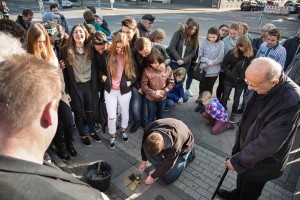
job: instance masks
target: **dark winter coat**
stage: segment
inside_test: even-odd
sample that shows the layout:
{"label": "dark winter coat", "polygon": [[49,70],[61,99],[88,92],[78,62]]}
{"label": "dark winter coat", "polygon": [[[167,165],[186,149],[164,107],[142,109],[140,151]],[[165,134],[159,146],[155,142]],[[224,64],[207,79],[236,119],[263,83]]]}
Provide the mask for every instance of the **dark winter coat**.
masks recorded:
{"label": "dark winter coat", "polygon": [[245,76],[245,72],[247,68],[250,64],[253,59],[253,57],[250,58],[246,57],[240,52],[238,57],[235,57],[232,50],[230,50],[225,56],[222,63],[221,62],[221,67],[225,75],[225,80],[226,80],[233,84],[240,83],[244,82]]}
{"label": "dark winter coat", "polygon": [[[241,128],[249,112],[252,109],[255,98],[259,95],[255,92],[252,93],[247,104],[246,109],[240,122],[240,126],[237,132],[235,143],[230,161],[237,173],[243,175],[246,179],[256,181],[267,181],[280,177],[284,169],[285,169],[288,156],[295,138],[295,134],[299,117],[300,105],[300,87],[293,82],[290,78],[282,74],[278,83],[266,94],[258,101],[258,115],[251,124],[247,133],[242,133]],[[246,134],[244,139],[241,135]]]}

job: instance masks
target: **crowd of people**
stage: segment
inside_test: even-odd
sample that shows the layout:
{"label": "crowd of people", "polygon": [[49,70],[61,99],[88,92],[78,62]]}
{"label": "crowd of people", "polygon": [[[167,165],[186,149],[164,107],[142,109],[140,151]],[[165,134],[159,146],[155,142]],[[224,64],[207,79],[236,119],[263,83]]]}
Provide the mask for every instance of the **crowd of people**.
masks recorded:
{"label": "crowd of people", "polygon": [[[199,67],[204,70],[205,75],[199,83],[196,112],[200,112],[212,128],[212,134],[216,135],[235,128],[235,116],[242,114],[232,158],[225,163],[227,167],[238,172],[238,187],[236,191],[230,192],[220,190],[219,195],[227,199],[255,199],[259,197],[266,182],[280,175],[286,160],[286,153],[290,150],[299,114],[299,88],[294,82],[300,85],[300,28],[297,36],[287,39],[281,46],[280,41],[280,30],[272,24],[267,24],[262,27],[262,37],[253,39],[248,32],[248,24],[235,22],[230,25],[223,24],[219,27],[209,27],[205,40],[199,41],[200,24],[196,19],[190,18],[181,24],[172,36],[168,47],[161,45],[166,36],[164,29],[151,30],[156,18],[151,14],[144,14],[138,24],[134,18],[129,17],[122,19],[120,30],[110,31],[109,24],[96,10],[93,6],[88,6],[83,15],[84,23],[70,27],[67,20],[59,10],[59,4],[50,4],[50,12],[43,13],[42,23],[32,22],[33,12],[29,9],[24,9],[15,22],[9,19],[0,19],[0,37],[13,51],[0,52],[0,74],[5,73],[1,68],[11,70],[12,65],[17,65],[15,70],[27,74],[20,66],[32,64],[31,71],[37,71],[44,79],[39,85],[41,92],[34,88],[25,88],[27,84],[34,84],[35,78],[29,74],[29,82],[24,81],[24,91],[20,91],[23,87],[15,88],[17,97],[29,103],[32,96],[37,96],[37,107],[31,103],[26,112],[35,114],[44,112],[39,116],[42,124],[40,128],[50,129],[55,132],[52,140],[44,144],[54,144],[58,156],[66,162],[78,154],[73,145],[75,126],[84,146],[91,147],[92,141],[101,142],[100,126],[105,133],[106,125],[110,138],[108,145],[109,149],[115,149],[118,135],[124,143],[129,141],[128,131],[134,134],[140,127],[145,129],[141,150],[142,158],[140,170],[145,171],[147,159],[157,169],[145,179],[145,184],[151,184],[155,178],[160,177],[168,184],[176,180],[188,162],[192,161],[195,155],[193,151],[194,137],[183,123],[175,119],[164,119],[164,111],[175,108],[188,101],[194,95],[190,89],[195,69]],[[0,125],[0,131],[21,133],[25,130],[27,121],[31,119],[27,114],[24,118],[18,118],[21,122],[7,126],[2,123],[9,123],[17,119],[7,117]],[[269,164],[271,173],[258,180],[252,180],[258,174],[249,172],[259,168],[270,158],[278,160],[276,166]],[[227,102],[234,87],[233,108],[228,113]],[[7,96],[0,97],[1,109],[9,100]],[[218,87],[215,96],[212,88],[219,78]],[[52,66],[56,69],[37,69],[44,66]],[[1,87],[3,91],[9,90],[11,86]],[[6,113],[0,111],[1,122]],[[284,131],[275,137],[273,132]],[[279,104],[280,97],[285,99],[284,103]],[[41,159],[35,160],[27,159],[41,164]],[[250,185],[252,190],[246,191],[245,187]],[[15,53],[20,54],[28,54],[9,57]],[[46,150],[48,146],[44,145],[40,151]],[[46,85],[54,90],[41,88]],[[58,115],[57,122],[54,114],[57,110]],[[15,109],[22,105],[16,102]],[[102,116],[108,116],[103,120],[99,120]],[[269,123],[273,130],[267,129]],[[243,98],[241,106],[239,100]],[[263,153],[257,155],[258,150]],[[58,81],[53,77],[58,76]]]}

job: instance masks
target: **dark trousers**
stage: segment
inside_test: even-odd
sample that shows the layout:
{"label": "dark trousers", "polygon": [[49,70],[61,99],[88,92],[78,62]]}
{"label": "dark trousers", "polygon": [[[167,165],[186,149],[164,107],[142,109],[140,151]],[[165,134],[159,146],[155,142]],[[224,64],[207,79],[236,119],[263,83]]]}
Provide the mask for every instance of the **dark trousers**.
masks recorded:
{"label": "dark trousers", "polygon": [[236,112],[238,110],[240,99],[240,97],[243,91],[245,86],[245,82],[234,84],[226,80],[225,79],[223,86],[224,84],[224,91],[220,102],[227,110],[227,102],[229,98],[231,92],[233,88],[235,88],[234,99],[233,105],[232,108],[232,112]]}
{"label": "dark trousers", "polygon": [[259,198],[266,183],[267,182],[256,182],[247,180],[243,178],[243,176],[238,174],[237,179],[237,188],[232,191],[231,192],[230,196],[230,200],[256,200]]}
{"label": "dark trousers", "polygon": [[161,119],[162,117],[166,102],[166,99],[165,99],[161,101],[152,101],[147,99],[148,116],[148,123],[150,123],[158,119]]}
{"label": "dark trousers", "polygon": [[219,84],[216,91],[216,95],[219,100],[221,99],[224,89],[223,85],[225,76],[224,72],[220,72],[219,75]]}
{"label": "dark trousers", "polygon": [[63,148],[63,143],[65,140],[66,144],[71,144],[73,139],[73,124],[74,126],[73,118],[72,114],[71,109],[64,101],[60,100],[58,110],[58,125],[57,129],[53,142],[57,149],[59,149]]}
{"label": "dark trousers", "polygon": [[204,80],[199,82],[199,96],[202,92],[206,91],[210,91],[212,94],[213,87],[218,77],[219,76],[214,76],[216,77],[205,77]]}
{"label": "dark trousers", "polygon": [[136,87],[132,87],[131,91],[132,93],[131,99],[130,102],[130,114],[132,115],[133,123],[137,125],[146,125],[148,120],[147,117],[147,103],[145,95],[143,94],[138,93],[138,91]]}
{"label": "dark trousers", "polygon": [[[89,128],[90,133],[94,132],[94,123],[93,102],[93,97],[92,92],[91,81],[89,81],[85,83],[77,83],[78,89],[79,94],[83,100],[83,104],[86,118],[86,121]],[[85,136],[84,127],[84,113],[82,113],[82,108],[79,106],[81,105],[80,101],[81,101],[79,97],[75,96],[76,97],[71,97],[71,102],[72,100],[71,106],[75,116],[75,123],[79,133],[81,137]]]}
{"label": "dark trousers", "polygon": [[221,133],[227,130],[228,128],[228,126],[226,122],[219,121],[213,118],[206,112],[205,112],[202,114],[203,118],[204,118],[210,122],[213,126],[212,130],[212,134],[216,135]]}

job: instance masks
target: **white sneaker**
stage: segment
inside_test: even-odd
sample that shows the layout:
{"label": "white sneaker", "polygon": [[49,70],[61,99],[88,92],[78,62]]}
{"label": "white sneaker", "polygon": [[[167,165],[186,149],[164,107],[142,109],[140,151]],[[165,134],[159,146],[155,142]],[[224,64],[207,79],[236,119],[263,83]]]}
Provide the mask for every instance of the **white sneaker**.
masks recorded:
{"label": "white sneaker", "polygon": [[185,93],[190,97],[193,97],[193,94],[190,89],[188,91],[187,89]]}
{"label": "white sneaker", "polygon": [[115,149],[115,138],[111,137],[110,140],[110,144],[109,142],[108,146],[110,149]]}

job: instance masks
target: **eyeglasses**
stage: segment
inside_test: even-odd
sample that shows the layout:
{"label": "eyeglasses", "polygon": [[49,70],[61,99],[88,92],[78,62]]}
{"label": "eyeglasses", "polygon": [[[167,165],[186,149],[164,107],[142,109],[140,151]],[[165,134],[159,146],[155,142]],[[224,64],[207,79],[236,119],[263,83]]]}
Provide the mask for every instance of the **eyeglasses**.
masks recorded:
{"label": "eyeglasses", "polygon": [[264,83],[259,86],[254,86],[251,84],[245,79],[244,79],[247,85],[253,89],[254,90],[258,90],[258,89],[263,87],[269,84],[271,82],[268,81]]}
{"label": "eyeglasses", "polygon": [[226,29],[221,28],[220,30],[226,32],[230,32],[228,31],[230,30]]}

